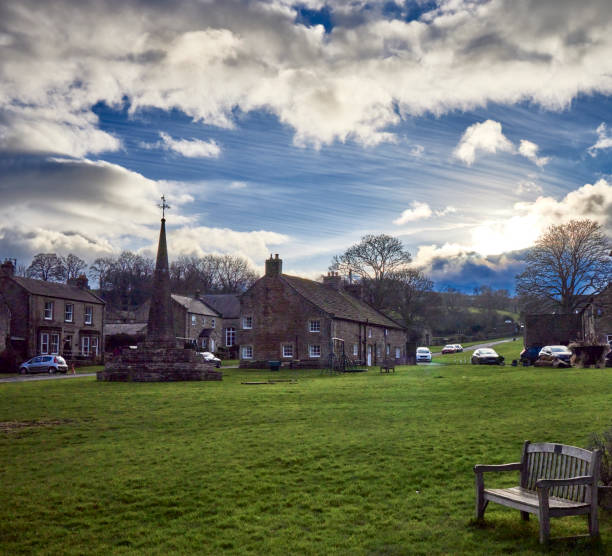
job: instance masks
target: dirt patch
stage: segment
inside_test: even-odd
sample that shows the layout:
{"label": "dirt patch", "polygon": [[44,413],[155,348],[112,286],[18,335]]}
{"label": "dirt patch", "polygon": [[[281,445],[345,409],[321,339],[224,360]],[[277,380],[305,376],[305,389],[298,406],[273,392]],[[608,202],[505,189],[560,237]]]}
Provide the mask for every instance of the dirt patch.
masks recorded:
{"label": "dirt patch", "polygon": [[43,427],[49,427],[72,423],[75,421],[68,419],[39,419],[41,420],[23,421],[10,421],[0,422],[0,432],[9,432],[16,431],[28,428]]}

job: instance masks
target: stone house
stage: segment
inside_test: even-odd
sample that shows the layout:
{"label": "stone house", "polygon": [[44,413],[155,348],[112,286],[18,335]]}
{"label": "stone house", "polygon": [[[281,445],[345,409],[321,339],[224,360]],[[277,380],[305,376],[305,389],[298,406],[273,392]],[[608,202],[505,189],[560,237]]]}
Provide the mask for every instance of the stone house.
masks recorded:
{"label": "stone house", "polygon": [[[186,343],[196,344],[199,350],[215,352],[223,345],[224,335],[222,327],[221,316],[216,310],[200,299],[171,293],[174,328],[177,339]],[[112,331],[127,333],[134,328],[134,324],[142,324],[137,333],[146,334],[147,323],[149,312],[150,302],[146,301],[133,314],[133,318],[123,322],[123,328],[117,323],[113,323],[113,327],[107,328]]]}
{"label": "stone house", "polygon": [[11,312],[10,331],[10,341],[13,348],[25,359],[44,354],[59,354],[70,360],[78,360],[98,361],[102,360],[104,341],[103,328],[105,304],[103,300],[87,289],[87,280],[84,276],[68,284],[51,282],[15,276],[13,262],[5,261],[0,267],[0,290]]}
{"label": "stone house", "polygon": [[9,341],[10,335],[10,323],[11,315],[9,307],[4,298],[4,297],[0,292],[0,353],[7,347]]}
{"label": "stone house", "polygon": [[221,343],[218,344],[217,352],[226,359],[238,359],[238,354],[239,350],[237,340],[237,332],[239,328],[240,318],[240,297],[236,294],[208,294],[199,296],[204,303],[219,313],[220,317]]}
{"label": "stone house", "polygon": [[265,275],[240,297],[241,313],[238,340],[240,347],[240,367],[266,368],[269,361],[280,361],[286,365],[311,368],[328,366],[334,354],[342,354],[369,365],[380,365],[384,359],[391,359],[400,364],[406,362],[406,329],[360,299],[358,287],[354,285],[344,288],[339,274],[329,274],[322,283],[282,273],[282,260],[276,256],[267,260],[265,266]]}
{"label": "stone house", "polygon": [[594,318],[595,333],[600,341],[607,341],[612,347],[612,283],[609,283],[607,287],[600,293],[592,299]]}

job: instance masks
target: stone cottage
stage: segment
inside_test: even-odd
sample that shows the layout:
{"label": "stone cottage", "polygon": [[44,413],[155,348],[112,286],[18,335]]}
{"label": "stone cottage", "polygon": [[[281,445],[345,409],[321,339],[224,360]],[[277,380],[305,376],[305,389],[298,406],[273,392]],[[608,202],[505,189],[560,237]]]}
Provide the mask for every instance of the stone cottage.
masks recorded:
{"label": "stone cottage", "polygon": [[26,359],[43,354],[55,354],[62,355],[69,360],[79,359],[98,362],[102,359],[104,340],[103,332],[104,312],[105,305],[103,300],[88,290],[87,279],[83,276],[69,284],[51,282],[15,276],[13,263],[7,260],[0,267],[0,290],[10,310],[11,315],[10,330],[10,343],[22,358]]}
{"label": "stone cottage", "polygon": [[337,273],[326,276],[323,283],[288,275],[282,273],[282,261],[277,255],[265,262],[265,275],[240,297],[241,311],[238,341],[240,348],[240,367],[267,367],[268,361],[277,360],[287,365],[305,367],[328,367],[333,356],[342,353],[351,358],[369,365],[380,365],[384,359],[391,359],[400,364],[406,362],[406,329],[359,298],[359,291],[354,285],[344,289],[341,278]]}
{"label": "stone cottage", "polygon": [[219,313],[221,321],[216,324],[221,332],[221,339],[222,343],[217,344],[218,346],[217,352],[225,359],[238,359],[238,353],[237,332],[239,328],[240,318],[240,300],[238,294],[206,294],[199,297],[204,303]]}

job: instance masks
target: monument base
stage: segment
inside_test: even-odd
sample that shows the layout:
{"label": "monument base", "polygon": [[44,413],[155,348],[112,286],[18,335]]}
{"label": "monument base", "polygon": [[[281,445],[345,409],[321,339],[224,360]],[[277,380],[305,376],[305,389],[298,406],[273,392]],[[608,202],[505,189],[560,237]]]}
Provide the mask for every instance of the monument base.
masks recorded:
{"label": "monument base", "polygon": [[97,381],[150,382],[197,381],[205,381],[222,380],[222,372],[215,369],[214,364],[205,362],[193,349],[171,348],[152,348],[141,344],[137,350],[123,349],[121,354],[113,357],[107,364],[104,370],[97,372]]}

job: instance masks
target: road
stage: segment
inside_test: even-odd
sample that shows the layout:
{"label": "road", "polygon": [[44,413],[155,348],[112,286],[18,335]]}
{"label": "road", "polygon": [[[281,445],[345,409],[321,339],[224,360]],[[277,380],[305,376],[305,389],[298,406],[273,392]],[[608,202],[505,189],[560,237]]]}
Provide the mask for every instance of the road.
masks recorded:
{"label": "road", "polygon": [[[477,349],[482,348],[491,347],[500,344],[513,341],[511,337],[506,339],[496,341],[478,344],[464,348],[464,352],[473,351]],[[432,355],[435,356],[442,355],[441,352],[432,352]]]}

